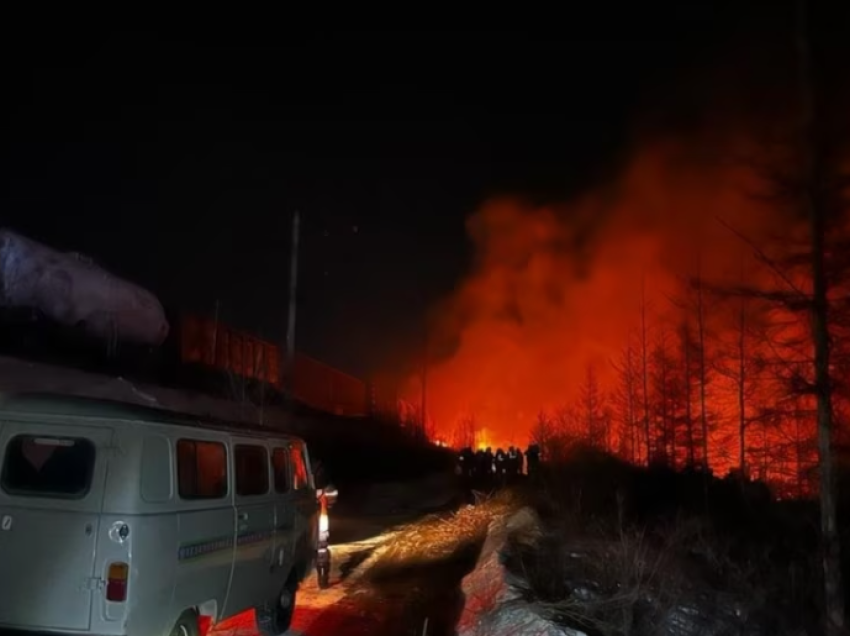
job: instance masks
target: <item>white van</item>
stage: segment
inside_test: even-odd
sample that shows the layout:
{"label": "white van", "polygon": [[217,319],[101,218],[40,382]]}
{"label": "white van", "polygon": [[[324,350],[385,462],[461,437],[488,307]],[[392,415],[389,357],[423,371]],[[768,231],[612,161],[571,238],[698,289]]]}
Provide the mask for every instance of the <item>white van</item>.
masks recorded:
{"label": "white van", "polygon": [[289,628],[298,585],[313,569],[318,537],[318,503],[306,445],[298,438],[264,429],[230,426],[193,417],[111,401],[56,395],[0,395],[0,631],[119,636],[197,636],[201,627],[255,607],[261,631],[277,635]]}

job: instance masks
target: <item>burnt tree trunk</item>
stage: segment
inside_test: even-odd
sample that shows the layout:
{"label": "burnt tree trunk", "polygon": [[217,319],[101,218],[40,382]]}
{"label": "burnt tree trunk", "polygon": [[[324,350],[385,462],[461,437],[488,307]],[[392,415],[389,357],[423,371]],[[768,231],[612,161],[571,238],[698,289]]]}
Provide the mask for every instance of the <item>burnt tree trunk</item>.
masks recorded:
{"label": "burnt tree trunk", "polygon": [[702,439],[702,461],[703,469],[707,475],[710,466],[709,457],[709,447],[707,413],[707,401],[706,390],[707,374],[705,357],[705,331],[703,301],[702,279],[700,270],[698,270],[697,279],[697,316],[699,351],[700,397],[700,415]]}
{"label": "burnt tree trunk", "polygon": [[663,455],[662,454],[664,464],[675,468],[674,453],[674,444],[672,440],[672,430],[669,414],[669,405],[668,368],[668,360],[663,339],[659,349],[658,363],[660,367],[661,386],[660,386],[661,428]]}
{"label": "burnt tree trunk", "polygon": [[637,463],[638,451],[638,432],[636,429],[635,387],[634,368],[631,343],[627,350],[627,373],[626,380],[627,402],[627,413],[630,442],[630,453],[632,463]]}
{"label": "burnt tree trunk", "polygon": [[689,327],[686,321],[683,327],[684,369],[685,399],[685,411],[687,438],[687,456],[688,468],[695,468],[695,440],[693,427],[692,398],[691,357],[691,340]]}
{"label": "burnt tree trunk", "polygon": [[646,322],[646,307],[644,281],[642,279],[641,286],[641,330],[642,364],[643,400],[643,424],[645,439],[646,460],[647,466],[651,462],[652,450],[649,415],[648,376],[648,360]]}
{"label": "burnt tree trunk", "polygon": [[745,389],[746,381],[746,300],[742,297],[740,302],[739,317],[738,362],[737,393],[738,400],[739,422],[738,430],[739,436],[739,465],[742,479],[748,479],[748,473],[746,454],[746,428],[747,424],[746,417]]}
{"label": "burnt tree trunk", "polygon": [[801,111],[801,151],[803,184],[805,189],[801,202],[809,222],[811,253],[812,302],[811,307],[811,334],[814,353],[813,375],[817,409],[817,431],[820,486],[819,485],[825,612],[825,633],[829,636],[837,636],[844,632],[845,613],[840,566],[840,539],[837,526],[836,483],[833,467],[832,446],[833,415],[830,364],[831,345],[829,331],[829,282],[826,271],[826,237],[828,225],[829,199],[824,150],[824,138],[818,121],[812,72],[806,0],[799,0],[796,44],[798,49]]}

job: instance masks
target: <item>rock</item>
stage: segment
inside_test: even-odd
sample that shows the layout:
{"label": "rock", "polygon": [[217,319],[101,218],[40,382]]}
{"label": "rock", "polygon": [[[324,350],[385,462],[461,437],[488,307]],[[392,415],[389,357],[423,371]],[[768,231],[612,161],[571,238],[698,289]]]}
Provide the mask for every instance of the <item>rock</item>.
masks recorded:
{"label": "rock", "polygon": [[[797,632],[777,626],[755,599],[728,591],[715,589],[702,578],[689,560],[675,553],[663,553],[642,541],[642,536],[626,541],[602,537],[560,537],[544,536],[539,518],[532,508],[522,508],[513,514],[501,516],[490,522],[486,539],[475,567],[463,580],[461,586],[465,599],[457,630],[458,636],[587,636],[582,632],[558,623],[553,617],[573,616],[577,625],[593,625],[594,632],[623,634],[650,633],[662,636],[789,636]],[[550,562],[563,585],[544,590],[546,597],[561,608],[554,610],[552,604],[534,603],[535,596],[522,575],[527,567],[548,569]],[[514,562],[517,553],[527,552],[533,560],[518,566]],[[512,555],[510,563],[514,573],[508,570],[506,557],[509,549]]]}
{"label": "rock", "polygon": [[487,536],[475,567],[462,581],[462,591],[465,598],[463,610],[457,628],[457,636],[513,636],[521,634],[532,636],[583,636],[582,633],[556,626],[533,606],[523,601],[519,590],[526,584],[505,569],[503,562],[503,553],[509,538],[531,546],[542,534],[539,518],[532,509],[526,507],[507,518],[497,518],[490,523]]}
{"label": "rock", "polygon": [[524,602],[504,604],[491,613],[484,616],[473,632],[458,632],[459,636],[512,636],[516,635],[531,636],[587,636],[582,632],[556,625],[552,621],[543,616],[534,606]]}
{"label": "rock", "polygon": [[503,566],[501,558],[501,552],[505,545],[508,537],[505,521],[497,518],[489,526],[487,535],[477,562],[473,570],[463,579],[461,587],[465,600],[459,627],[459,634],[464,633],[462,628],[466,625],[475,625],[480,617],[502,604],[519,598],[519,594],[511,585],[511,576]]}
{"label": "rock", "polygon": [[716,597],[710,600],[700,598],[694,599],[687,603],[682,603],[670,609],[662,618],[659,631],[667,636],[722,636],[726,634],[739,634],[747,636],[759,636],[764,632],[756,626],[748,625],[745,613],[733,599]]}
{"label": "rock", "polygon": [[535,545],[543,535],[541,523],[539,517],[533,509],[525,506],[508,519],[505,526],[508,535],[520,544],[530,546]]}

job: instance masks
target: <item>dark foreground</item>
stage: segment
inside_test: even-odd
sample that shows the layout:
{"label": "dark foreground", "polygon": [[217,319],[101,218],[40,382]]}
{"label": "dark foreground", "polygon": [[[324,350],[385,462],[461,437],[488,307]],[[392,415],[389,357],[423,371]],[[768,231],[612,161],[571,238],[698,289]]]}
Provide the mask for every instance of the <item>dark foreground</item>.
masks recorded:
{"label": "dark foreground", "polygon": [[[481,539],[458,538],[457,545],[435,557],[428,554],[427,545],[421,556],[408,554],[401,558],[381,558],[370,567],[364,561],[374,555],[375,547],[348,549],[348,546],[337,546],[337,558],[329,589],[319,590],[313,575],[299,591],[298,605],[290,635],[317,636],[421,636],[424,632],[431,636],[453,636],[464,602],[460,586],[463,578],[474,567],[481,545]],[[210,636],[253,636],[257,634],[253,612],[248,612],[217,626]],[[406,532],[416,533],[415,528]]]}
{"label": "dark foreground", "polygon": [[[488,518],[485,513],[469,508],[456,512],[463,496],[462,492],[449,493],[442,504],[433,503],[417,508],[397,503],[380,512],[372,508],[372,513],[365,513],[367,502],[352,498],[331,513],[333,565],[330,589],[318,590],[314,574],[301,588],[293,626],[288,635],[319,636],[433,636],[453,635],[464,601],[461,589],[462,578],[473,569],[485,535]],[[217,626],[210,636],[253,636],[257,634],[253,612],[248,612]]]}
{"label": "dark foreground", "polygon": [[304,606],[297,615],[294,633],[312,636],[336,635],[343,636],[421,636],[424,632],[431,636],[453,636],[463,605],[463,597],[460,588],[461,579],[473,568],[481,543],[470,543],[454,554],[433,562],[387,566],[377,566],[357,582],[349,586],[345,596],[329,607],[312,609]]}

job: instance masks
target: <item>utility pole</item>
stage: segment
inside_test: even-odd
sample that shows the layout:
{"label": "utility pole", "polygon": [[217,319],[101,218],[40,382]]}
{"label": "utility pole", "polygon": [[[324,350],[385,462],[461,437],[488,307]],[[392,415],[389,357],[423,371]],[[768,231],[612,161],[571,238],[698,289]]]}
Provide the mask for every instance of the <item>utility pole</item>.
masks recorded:
{"label": "utility pole", "polygon": [[288,310],[284,365],[282,378],[285,396],[291,400],[294,396],[294,372],[297,295],[298,255],[300,224],[300,215],[297,210],[293,214],[292,225],[291,258],[289,288]]}
{"label": "utility pole", "polygon": [[220,307],[220,303],[219,299],[216,299],[214,313],[214,325],[212,345],[212,352],[213,366],[216,366],[217,361],[218,341],[219,321]]}

